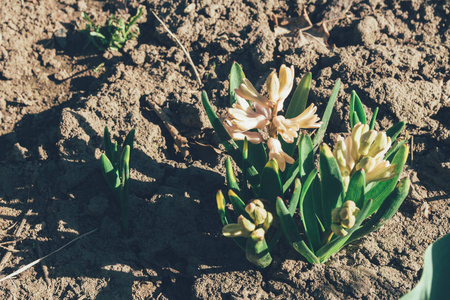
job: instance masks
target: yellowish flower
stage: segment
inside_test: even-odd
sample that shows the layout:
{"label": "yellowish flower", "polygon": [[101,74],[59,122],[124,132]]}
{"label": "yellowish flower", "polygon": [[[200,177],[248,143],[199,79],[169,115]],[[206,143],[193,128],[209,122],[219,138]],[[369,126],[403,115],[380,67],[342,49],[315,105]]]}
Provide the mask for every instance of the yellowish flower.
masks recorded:
{"label": "yellowish flower", "polygon": [[250,81],[246,78],[244,78],[242,83],[241,84],[238,89],[235,90],[236,94],[241,97],[248,100],[255,102],[264,107],[268,108],[272,106],[268,98],[262,95],[258,92],[256,90]]}
{"label": "yellowish flower", "polygon": [[275,71],[272,72],[267,79],[265,84],[269,94],[269,98],[273,106],[275,111],[278,112],[283,109],[284,101],[290,93],[292,89],[294,80],[294,67],[288,68],[283,64],[280,68],[278,78]]}
{"label": "yellowish flower", "polygon": [[317,107],[312,104],[295,118],[287,119],[283,116],[280,115],[273,118],[272,123],[276,127],[277,131],[281,136],[287,143],[294,143],[294,138],[298,137],[298,133],[301,128],[319,128],[322,123],[318,122],[320,118],[315,114]]}
{"label": "yellowish flower", "polygon": [[277,163],[281,171],[285,171],[286,163],[292,164],[296,161],[294,159],[283,151],[281,144],[279,140],[275,138],[270,138],[267,142],[267,146],[269,147],[269,159],[274,159]]}
{"label": "yellowish flower", "polygon": [[369,130],[369,125],[358,123],[354,127],[350,136],[345,139],[338,135],[338,141],[333,150],[333,154],[339,166],[345,187],[347,188],[351,175],[358,170],[364,169],[366,178],[366,184],[376,181],[381,181],[390,179],[396,176],[396,164],[391,164],[383,158],[391,146],[391,139],[387,136],[385,132],[378,132],[374,130]]}

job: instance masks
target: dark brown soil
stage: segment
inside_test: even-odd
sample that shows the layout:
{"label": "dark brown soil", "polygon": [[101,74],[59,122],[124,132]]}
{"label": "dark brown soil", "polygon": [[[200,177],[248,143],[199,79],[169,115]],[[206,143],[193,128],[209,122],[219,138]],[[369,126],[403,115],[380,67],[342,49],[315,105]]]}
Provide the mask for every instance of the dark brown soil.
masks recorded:
{"label": "dark brown soil", "polygon": [[[133,15],[140,4],[147,8],[140,25],[142,33],[136,45],[131,42],[120,56],[110,52],[103,55],[90,47],[85,48],[86,38],[77,31],[86,27],[80,12],[85,11],[96,21],[103,24],[115,8],[124,8],[123,1],[16,0],[2,2],[0,12],[0,192],[0,256],[4,257],[9,246],[13,251],[10,258],[2,264],[2,277],[39,258],[38,246],[45,256],[74,238],[95,228],[100,229],[45,260],[48,276],[39,264],[13,279],[0,283],[0,299],[396,299],[411,289],[420,279],[424,251],[429,244],[450,231],[449,185],[450,171],[450,67],[450,5],[448,1],[402,0],[314,0],[310,1],[206,0],[185,1],[127,0],[128,14]],[[271,71],[283,63],[295,66],[297,80],[308,71],[313,73],[311,100],[322,113],[336,79],[341,78],[342,86],[330,126],[333,133],[347,132],[349,92],[356,90],[369,112],[379,105],[379,130],[401,120],[406,121],[413,151],[406,170],[413,184],[410,194],[396,215],[380,230],[345,248],[323,265],[310,265],[282,240],[275,252],[273,265],[262,271],[254,268],[232,241],[222,236],[215,205],[215,192],[224,186],[224,152],[216,153],[218,143],[199,103],[201,90],[205,89],[216,108],[221,112],[228,101],[228,74],[233,60],[241,63],[248,78],[259,87]],[[98,161],[105,124],[109,126],[113,138],[121,143],[130,128],[136,128],[137,135],[131,165],[131,231],[125,235],[120,226],[118,206],[103,180]],[[149,104],[149,99],[158,104],[169,117],[175,127],[189,142],[189,158],[175,151],[173,139]],[[158,15],[189,51],[202,79],[200,86],[183,52],[150,12]],[[315,27],[306,30],[302,17],[304,8]],[[55,40],[55,32],[67,32],[67,38]],[[13,236],[24,218],[25,222],[20,234]],[[276,27],[272,14],[277,15],[280,26]],[[322,23],[329,29],[329,37],[323,32]],[[104,67],[94,70],[103,61]]]}

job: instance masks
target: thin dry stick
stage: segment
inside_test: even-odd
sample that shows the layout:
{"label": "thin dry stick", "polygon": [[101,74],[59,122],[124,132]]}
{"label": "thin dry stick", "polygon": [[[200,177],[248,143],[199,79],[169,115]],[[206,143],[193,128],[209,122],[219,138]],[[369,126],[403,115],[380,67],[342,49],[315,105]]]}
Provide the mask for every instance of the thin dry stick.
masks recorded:
{"label": "thin dry stick", "polygon": [[189,53],[179,40],[169,29],[157,15],[152,11],[151,10],[152,13],[155,17],[162,25],[164,28],[173,39],[178,43],[182,50],[184,52],[188,59],[190,64],[192,67],[194,71],[198,81],[201,86],[202,84],[202,82],[199,74],[191,58]]}
{"label": "thin dry stick", "polygon": [[18,270],[7,276],[0,279],[0,282],[11,278],[18,275],[23,272],[30,268],[39,263],[43,260],[47,258],[60,251],[71,244],[80,239],[93,233],[99,229],[100,228],[97,228],[92,230],[77,237],[63,246],[54,251],[49,254],[38,259],[26,265]]}
{"label": "thin dry stick", "polygon": [[189,156],[189,147],[187,139],[179,133],[177,129],[171,124],[170,119],[167,115],[156,103],[149,99],[147,99],[148,102],[152,109],[157,115],[161,120],[166,128],[167,129],[174,140],[176,151],[181,153],[184,159],[188,158]]}
{"label": "thin dry stick", "polygon": [[[41,261],[41,265],[43,273],[44,273],[44,277],[47,284],[48,288],[51,288],[52,286],[52,284],[49,278],[49,274],[47,264],[46,266],[45,262]],[[43,256],[43,254],[40,245],[39,241],[36,240],[36,248],[38,255],[39,258],[42,258]]]}
{"label": "thin dry stick", "polygon": [[[16,244],[17,241],[14,241],[8,248],[8,252],[4,255],[0,263],[0,272],[3,270],[6,264],[9,260],[11,256],[15,249],[14,248]],[[20,224],[16,231],[14,232],[14,236],[15,238],[19,238],[22,232],[28,216],[31,215],[32,211],[30,208],[25,215],[24,215]]]}

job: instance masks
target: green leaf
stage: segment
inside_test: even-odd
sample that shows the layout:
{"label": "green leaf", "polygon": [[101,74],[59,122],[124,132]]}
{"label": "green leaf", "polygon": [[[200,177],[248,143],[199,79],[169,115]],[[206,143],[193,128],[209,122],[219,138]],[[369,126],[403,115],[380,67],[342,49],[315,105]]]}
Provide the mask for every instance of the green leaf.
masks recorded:
{"label": "green leaf", "polygon": [[124,186],[128,183],[129,179],[129,175],[130,171],[129,172],[130,152],[130,147],[128,144],[123,150],[120,159],[120,171],[119,173],[121,177],[121,185]]}
{"label": "green leaf", "polygon": [[402,121],[394,125],[387,130],[386,131],[386,135],[390,137],[393,142],[398,136],[404,127],[405,126],[405,122]]}
{"label": "green leaf", "polygon": [[320,151],[320,161],[319,159],[321,182],[322,203],[323,215],[323,224],[327,230],[331,225],[331,211],[336,207],[342,207],[344,196],[344,188],[341,173],[337,162],[330,149],[326,144],[322,144]]}
{"label": "green leaf", "polygon": [[356,206],[359,208],[363,207],[364,203],[365,181],[365,173],[363,169],[361,169],[353,174],[350,180],[345,199],[345,201],[350,200],[354,202],[355,202]]}
{"label": "green leaf", "polygon": [[226,174],[227,186],[237,194],[239,194],[240,188],[234,173],[231,161],[232,160],[228,157],[227,156],[226,163]]}
{"label": "green leaf", "polygon": [[226,206],[226,201],[224,196],[221,190],[219,190],[216,195],[216,200],[219,216],[221,222],[223,226],[225,226],[230,223],[228,221],[228,216],[225,208]]}
{"label": "green leaf", "polygon": [[242,175],[243,173],[242,180],[242,190],[241,194],[243,198],[245,203],[247,203],[248,199],[248,191],[247,172],[248,152],[248,142],[247,138],[245,138],[242,150]]}
{"label": "green leaf", "polygon": [[387,197],[394,189],[396,185],[401,173],[409,152],[409,145],[403,145],[396,154],[392,162],[392,163],[397,165],[395,171],[398,175],[389,180],[376,183],[365,195],[365,201],[368,201],[368,199],[373,199],[373,204],[369,212],[369,216],[376,211],[377,211],[383,202]]}
{"label": "green leaf", "polygon": [[397,185],[392,193],[385,200],[377,211],[371,218],[368,222],[363,225],[353,233],[351,237],[345,244],[348,244],[355,240],[360,238],[376,230],[383,226],[397,211],[409,192],[410,186],[410,182],[409,178],[403,178]]}
{"label": "green leaf", "polygon": [[250,218],[245,210],[245,204],[238,195],[231,190],[229,190],[228,193],[229,198],[232,205],[236,214],[236,216],[242,215],[248,219],[250,220]]}
{"label": "green leaf", "polygon": [[130,153],[133,149],[134,140],[135,134],[135,130],[134,128],[130,130],[130,131],[127,135],[124,141],[123,146],[124,147],[129,146],[130,148]]}
{"label": "green leaf", "polygon": [[276,199],[279,195],[280,197],[283,195],[282,188],[281,180],[279,175],[277,161],[273,160],[268,161],[262,173],[261,180],[261,184],[260,188],[259,197],[266,200],[275,205]]}
{"label": "green leaf", "polygon": [[369,130],[373,130],[375,125],[376,119],[378,112],[378,111],[379,110],[377,106],[374,111],[370,122],[369,129]]}
{"label": "green leaf", "polygon": [[316,218],[317,219],[320,226],[319,227],[321,232],[325,232],[325,229],[323,225],[323,218],[324,220],[323,214],[322,201],[321,184],[320,180],[318,176],[316,176],[312,184],[312,189],[314,201],[313,200],[315,214]]}
{"label": "green leaf", "polygon": [[226,130],[219,119],[211,106],[210,101],[209,103],[208,97],[205,91],[202,91],[201,97],[203,106],[211,123],[216,133],[219,137],[222,143],[225,147],[227,151],[228,151],[234,148],[237,148],[237,145],[234,147],[228,143],[228,141],[232,141],[231,137]]}
{"label": "green leaf", "polygon": [[288,107],[286,111],[285,118],[288,119],[296,117],[304,111],[306,107],[311,84],[312,76],[310,72],[307,72],[303,77],[299,83],[292,97]]}
{"label": "green leaf", "polygon": [[386,154],[384,159],[392,163],[392,161],[394,157],[402,145],[403,145],[408,142],[407,141],[406,139],[402,140],[395,140],[395,141],[389,150]]}
{"label": "green leaf", "polygon": [[114,168],[112,164],[108,158],[105,154],[102,154],[100,158],[100,162],[102,171],[104,175],[106,181],[108,185],[111,189],[115,191],[116,189],[120,187],[120,178],[118,172]]}
{"label": "green leaf", "polygon": [[[261,173],[267,161],[267,153],[265,148],[264,143],[254,144],[249,142],[248,147],[248,160],[251,166],[252,166],[256,169],[258,173]],[[243,150],[243,141],[235,141],[235,142],[241,151]]]}
{"label": "green leaf", "polygon": [[[301,114],[305,110],[307,103],[311,82],[312,77],[311,73],[306,73],[303,77],[297,87],[292,97],[288,107],[285,114],[285,118],[288,119],[294,118]],[[293,143],[287,143],[281,138],[279,138],[282,145],[284,152],[291,156],[293,155],[298,138],[295,138]]]}
{"label": "green leaf", "polygon": [[356,112],[353,112],[352,117],[353,122],[355,125],[359,123],[360,123],[360,121]]}
{"label": "green leaf", "polygon": [[328,125],[329,121],[333,108],[335,102],[339,93],[339,90],[341,81],[342,80],[338,79],[334,87],[331,95],[322,118],[322,124],[318,130],[317,131],[313,140],[314,150],[316,150],[319,146],[322,141],[324,135]]}
{"label": "green leaf", "polygon": [[365,219],[367,217],[369,209],[372,204],[372,200],[369,200],[360,211],[356,217],[355,225],[348,230],[348,234],[344,237],[339,237],[322,247],[316,252],[316,255],[319,259],[321,263],[327,259],[333,254],[337,252],[342,248],[345,243],[358,228]]}
{"label": "green leaf", "polygon": [[313,169],[308,176],[303,186],[300,198],[299,208],[300,214],[303,224],[305,231],[305,233],[308,238],[310,249],[313,251],[320,246],[320,237],[318,229],[314,207],[314,199],[312,190],[311,185],[317,174],[317,169]]}
{"label": "green leaf", "polygon": [[448,299],[448,279],[450,276],[450,260],[448,256],[450,247],[450,234],[447,234],[439,239],[428,247],[425,253],[424,266],[422,276],[417,286],[399,300],[423,300]]}
{"label": "green leaf", "polygon": [[289,211],[284,204],[282,199],[279,196],[276,201],[276,211],[279,218],[280,224],[283,231],[288,241],[293,247],[294,249],[307,259],[308,262],[313,263],[319,263],[318,258],[314,254],[307,246],[302,239],[295,223]]}
{"label": "green leaf", "polygon": [[307,177],[315,167],[314,160],[314,149],[312,141],[309,135],[305,133],[301,135],[298,147],[299,157],[298,161],[299,167],[300,178],[302,183],[304,183]]}
{"label": "green leaf", "polygon": [[[142,16],[143,12],[143,11],[142,7],[140,7],[136,15],[132,17],[127,25],[126,24],[125,30],[125,34],[127,35],[129,31],[134,24],[136,24],[137,20]],[[121,24],[122,28],[124,24]]]}
{"label": "green leaf", "polygon": [[238,63],[234,62],[233,62],[230,73],[230,106],[234,106],[232,105],[237,102],[236,96],[235,89],[239,88],[240,85],[245,77],[244,73],[241,67]]}
{"label": "green leaf", "polygon": [[[242,170],[242,153],[239,149],[237,144],[233,141],[214,111],[211,106],[208,99],[206,92],[202,91],[201,97],[203,106],[212,125],[215,131],[218,135],[223,145],[230,155]],[[258,188],[260,181],[260,176],[258,172],[252,164],[248,163],[247,166],[247,174],[249,177],[248,179],[250,183],[255,189]]]}
{"label": "green leaf", "polygon": [[269,251],[265,238],[261,240],[257,235],[256,237],[257,231],[253,231],[251,235],[247,238],[246,247],[246,256],[249,261],[258,267],[262,268],[266,268],[272,262],[272,258]]}
{"label": "green leaf", "polygon": [[291,216],[293,216],[297,207],[299,202],[302,189],[302,186],[300,181],[297,177],[297,179],[295,179],[295,183],[294,190],[292,194],[291,199],[289,203],[289,209],[288,209]]}
{"label": "green leaf", "polygon": [[[356,113],[359,120],[362,124],[366,124],[367,122],[363,106],[361,101],[359,97],[354,90],[351,93],[351,98],[353,98],[354,106],[354,110]],[[354,125],[356,124],[355,122]],[[352,100],[351,101],[352,103]]]}
{"label": "green leaf", "polygon": [[105,126],[104,130],[103,145],[105,152],[106,155],[109,160],[111,160],[113,156],[113,146],[112,146],[110,134],[107,126]]}

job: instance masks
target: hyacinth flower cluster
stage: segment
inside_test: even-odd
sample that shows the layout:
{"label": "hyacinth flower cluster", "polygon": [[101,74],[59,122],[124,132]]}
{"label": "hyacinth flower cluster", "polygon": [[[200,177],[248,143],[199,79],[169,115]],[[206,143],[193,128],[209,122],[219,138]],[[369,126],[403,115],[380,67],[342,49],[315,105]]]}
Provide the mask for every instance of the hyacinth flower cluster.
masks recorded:
{"label": "hyacinth flower cluster", "polygon": [[[291,156],[283,151],[278,135],[287,143],[294,143],[298,135],[300,129],[315,128],[319,128],[322,123],[318,122],[319,118],[315,113],[317,108],[312,104],[301,113],[292,118],[285,118],[285,116],[279,114],[283,108],[285,100],[292,90],[294,79],[294,67],[289,68],[282,64],[279,71],[279,75],[274,71],[269,75],[265,83],[266,88],[268,93],[268,97],[261,95],[247,78],[243,78],[241,83],[235,91],[236,95],[236,101],[231,108],[227,108],[228,115],[224,122],[224,126],[233,140],[242,140],[246,139],[250,142],[254,144],[265,142],[269,149],[269,159],[276,160],[281,171],[285,171],[286,163],[293,164],[295,161]],[[258,130],[267,130],[269,138],[266,141]]]}
{"label": "hyacinth flower cluster", "polygon": [[[230,104],[225,119],[218,118],[207,97],[206,92],[202,92],[202,102],[210,120],[223,145],[242,173],[238,182],[230,157],[226,161],[226,174],[228,190],[228,200],[220,190],[217,194],[217,204],[220,218],[223,225],[223,235],[231,238],[244,250],[249,261],[262,268],[267,267],[272,261],[271,253],[283,236],[291,246],[311,263],[322,263],[347,244],[379,228],[392,217],[408,194],[410,183],[408,178],[399,179],[409,151],[406,138],[397,139],[404,126],[403,121],[383,132],[374,131],[378,109],[374,111],[372,118],[368,123],[361,101],[354,91],[350,97],[349,122],[351,132],[345,139],[340,136],[333,150],[322,142],[339,90],[340,80],[335,85],[320,122],[314,105],[306,106],[311,80],[310,72],[304,76],[295,90],[284,115],[282,114],[284,103],[293,87],[294,68],[281,67],[278,75],[274,72],[268,77],[265,84],[268,96],[259,94],[244,74],[239,65],[234,63],[230,75]],[[249,207],[259,207],[261,214],[256,221],[255,216],[248,213]],[[309,134],[300,131],[306,128],[317,129],[312,139]],[[319,162],[315,162],[315,152],[319,150]],[[302,223],[303,235],[299,232],[298,221]],[[234,210],[226,209],[229,202]],[[238,221],[232,223],[233,214]]]}

